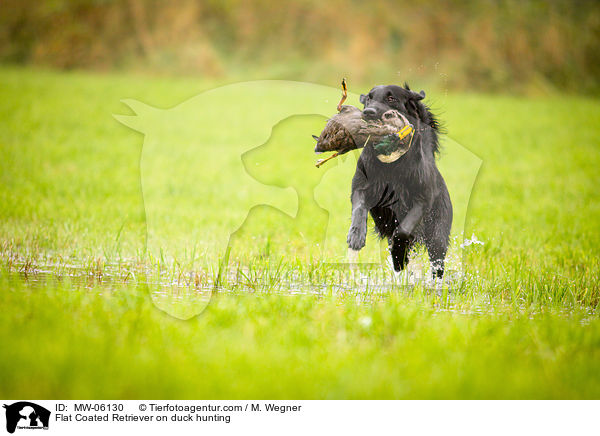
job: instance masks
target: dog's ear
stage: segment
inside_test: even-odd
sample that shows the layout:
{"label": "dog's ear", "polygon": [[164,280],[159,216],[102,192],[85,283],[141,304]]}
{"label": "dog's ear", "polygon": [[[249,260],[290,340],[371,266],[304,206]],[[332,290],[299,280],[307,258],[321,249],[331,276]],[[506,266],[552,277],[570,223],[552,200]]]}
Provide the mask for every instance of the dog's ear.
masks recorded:
{"label": "dog's ear", "polygon": [[360,97],[360,103],[364,105],[366,104],[366,102],[367,96],[363,94],[361,94]]}
{"label": "dog's ear", "polygon": [[425,93],[422,89],[419,93],[412,91],[410,91],[411,96],[410,96],[412,100],[419,101],[425,98]]}

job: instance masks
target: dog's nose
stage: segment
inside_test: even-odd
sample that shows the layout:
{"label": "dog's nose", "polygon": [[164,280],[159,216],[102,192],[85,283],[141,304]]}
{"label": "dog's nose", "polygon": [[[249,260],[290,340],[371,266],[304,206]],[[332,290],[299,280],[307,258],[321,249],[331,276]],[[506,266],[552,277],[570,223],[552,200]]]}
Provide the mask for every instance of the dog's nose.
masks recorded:
{"label": "dog's nose", "polygon": [[369,118],[375,118],[377,112],[375,109],[371,108],[365,108],[363,111],[363,113],[364,117]]}

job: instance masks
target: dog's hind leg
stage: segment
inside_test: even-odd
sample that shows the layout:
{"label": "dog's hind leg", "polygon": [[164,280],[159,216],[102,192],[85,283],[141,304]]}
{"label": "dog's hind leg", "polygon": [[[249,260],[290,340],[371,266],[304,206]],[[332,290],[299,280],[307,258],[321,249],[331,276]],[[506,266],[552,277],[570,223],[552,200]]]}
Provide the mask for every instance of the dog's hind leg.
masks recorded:
{"label": "dog's hind leg", "polygon": [[445,263],[445,258],[447,250],[448,244],[447,238],[430,238],[426,242],[427,249],[432,269],[432,277],[434,280],[437,278],[441,279],[444,275]]}
{"label": "dog's hind leg", "polygon": [[443,192],[436,200],[431,210],[424,220],[424,241],[427,248],[432,269],[432,277],[434,280],[443,278],[445,267],[445,258],[447,253],[452,222],[453,211],[448,192],[444,184],[443,187]]}

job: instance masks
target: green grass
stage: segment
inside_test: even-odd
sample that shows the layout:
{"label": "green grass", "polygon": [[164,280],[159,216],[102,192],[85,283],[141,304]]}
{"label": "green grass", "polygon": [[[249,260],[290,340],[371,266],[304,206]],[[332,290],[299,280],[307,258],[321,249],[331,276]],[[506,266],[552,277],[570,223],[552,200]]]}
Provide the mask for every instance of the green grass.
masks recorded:
{"label": "green grass", "polygon": [[[257,147],[268,139],[267,147],[243,155],[243,162],[264,184],[295,187],[302,206],[295,220],[266,207],[255,210],[232,242],[229,263],[218,292],[213,292],[224,247],[208,250],[202,231],[218,235],[240,221],[234,213],[215,220],[210,210],[222,210],[222,195],[204,196],[201,206],[177,202],[177,198],[195,198],[196,186],[168,184],[186,171],[190,161],[165,154],[162,158],[171,160],[168,172],[145,179],[142,145],[152,147],[152,136],[145,137],[113,120],[112,113],[132,114],[119,100],[130,97],[166,109],[218,85],[202,80],[76,73],[4,68],[0,70],[2,97],[0,104],[0,331],[0,396],[14,398],[151,398],[599,398],[600,389],[600,322],[596,311],[600,295],[600,203],[596,190],[600,180],[600,101],[570,96],[525,99],[519,96],[428,93],[447,126],[448,136],[480,157],[483,162],[468,207],[465,235],[474,234],[486,244],[454,249],[464,261],[464,282],[438,293],[422,285],[406,288],[390,285],[389,272],[377,266],[365,267],[361,276],[326,263],[343,249],[348,220],[336,224],[326,250],[315,249],[324,221],[307,187],[321,183],[319,170],[305,168],[316,159],[306,138],[323,124],[320,117],[292,118],[276,127],[270,140],[253,131],[250,119],[240,126]],[[322,173],[325,181],[347,190],[333,192],[331,206],[346,216],[350,180],[339,164]],[[222,147],[214,186],[237,182],[240,151]],[[461,164],[449,153],[440,160],[453,198],[462,196]],[[193,137],[197,130],[178,129],[160,137],[160,143]],[[266,155],[283,165],[254,173],[247,163],[262,162]],[[277,155],[278,143],[295,144],[287,155]],[[176,119],[184,126],[202,105]],[[153,244],[146,252],[146,229]],[[367,247],[375,252],[379,249],[371,238]]]}
{"label": "green grass", "polygon": [[147,289],[140,287],[85,287],[62,281],[33,285],[2,279],[1,306],[14,308],[3,312],[0,325],[4,333],[0,375],[3,396],[42,398],[56,397],[123,398],[517,398],[595,398],[600,388],[597,363],[600,357],[600,322],[580,309],[565,314],[553,309],[538,313],[498,308],[493,312],[468,315],[442,310],[439,299],[417,291],[410,295],[392,293],[386,300],[357,304],[355,298],[243,294],[217,296],[202,315],[188,321],[176,320],[157,310],[147,299]]}

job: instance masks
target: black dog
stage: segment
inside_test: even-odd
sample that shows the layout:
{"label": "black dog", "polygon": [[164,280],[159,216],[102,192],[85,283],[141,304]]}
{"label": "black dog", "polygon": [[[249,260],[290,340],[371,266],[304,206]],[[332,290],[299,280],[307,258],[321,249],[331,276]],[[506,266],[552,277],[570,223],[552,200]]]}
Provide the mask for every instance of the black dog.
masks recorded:
{"label": "black dog", "polygon": [[364,107],[363,118],[378,119],[387,111],[393,109],[405,115],[415,130],[409,150],[395,162],[384,163],[379,160],[372,145],[368,144],[361,153],[352,183],[352,221],[347,240],[350,249],[359,250],[365,246],[367,227],[367,211],[371,214],[375,224],[375,230],[381,238],[387,237],[395,271],[400,271],[407,265],[409,252],[415,243],[424,243],[427,248],[434,278],[442,278],[444,271],[444,261],[447,251],[452,220],[452,206],[446,185],[435,163],[435,157],[439,150],[438,135],[441,126],[429,109],[422,101],[425,96],[424,90],[416,94],[405,83],[404,87],[394,85],[373,87],[368,95],[361,95],[360,100]]}

